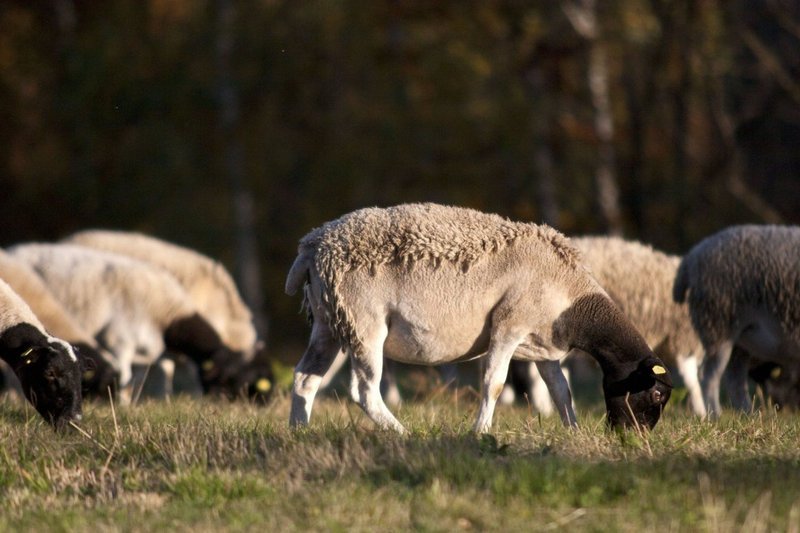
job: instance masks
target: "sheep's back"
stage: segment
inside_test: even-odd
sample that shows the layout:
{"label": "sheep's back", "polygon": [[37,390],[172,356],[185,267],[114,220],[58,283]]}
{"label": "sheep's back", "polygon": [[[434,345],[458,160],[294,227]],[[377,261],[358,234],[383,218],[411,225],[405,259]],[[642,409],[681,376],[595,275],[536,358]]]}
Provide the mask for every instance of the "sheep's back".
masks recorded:
{"label": "sheep's back", "polygon": [[684,259],[689,281],[689,300],[693,318],[699,331],[729,330],[735,327],[738,314],[745,310],[755,308],[766,310],[779,321],[784,331],[797,342],[800,342],[800,228],[789,226],[768,226],[746,225],[728,228],[705,239],[692,248]]}

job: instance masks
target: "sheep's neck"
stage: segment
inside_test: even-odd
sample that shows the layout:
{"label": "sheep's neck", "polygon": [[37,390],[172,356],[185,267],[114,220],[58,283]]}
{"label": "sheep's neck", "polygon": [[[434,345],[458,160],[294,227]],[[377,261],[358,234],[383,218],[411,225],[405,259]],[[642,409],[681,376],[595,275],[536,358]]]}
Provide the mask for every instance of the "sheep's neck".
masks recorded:
{"label": "sheep's neck", "polygon": [[639,361],[652,353],[641,336],[621,311],[605,294],[593,293],[576,298],[572,306],[561,315],[554,326],[554,332],[558,341],[571,349],[576,348],[588,353],[597,360],[604,372],[621,364]]}

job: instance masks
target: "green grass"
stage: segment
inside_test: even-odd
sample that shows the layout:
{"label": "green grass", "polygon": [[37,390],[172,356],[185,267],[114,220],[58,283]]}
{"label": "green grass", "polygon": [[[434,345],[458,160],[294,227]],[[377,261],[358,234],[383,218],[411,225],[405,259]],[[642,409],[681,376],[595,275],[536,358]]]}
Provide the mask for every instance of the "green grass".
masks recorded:
{"label": "green grass", "polygon": [[671,406],[656,431],[645,435],[606,432],[598,408],[580,409],[581,429],[568,431],[555,420],[531,417],[523,407],[497,407],[494,435],[477,438],[470,431],[477,403],[472,395],[437,391],[396,411],[411,433],[407,438],[375,429],[355,405],[332,398],[318,398],[311,427],[293,432],[286,425],[289,400],[283,392],[269,408],[183,399],[159,403],[149,401],[130,409],[113,411],[108,405],[87,404],[81,426],[86,432],[55,433],[28,408],[10,400],[0,404],[0,491],[2,503],[0,530],[73,531],[77,530],[120,531],[317,530],[340,531],[395,530],[451,531],[455,530],[598,531],[636,531],[647,528],[659,531],[797,531],[800,515],[800,415],[763,413],[750,416],[729,414],[717,423],[698,422],[681,405]]}

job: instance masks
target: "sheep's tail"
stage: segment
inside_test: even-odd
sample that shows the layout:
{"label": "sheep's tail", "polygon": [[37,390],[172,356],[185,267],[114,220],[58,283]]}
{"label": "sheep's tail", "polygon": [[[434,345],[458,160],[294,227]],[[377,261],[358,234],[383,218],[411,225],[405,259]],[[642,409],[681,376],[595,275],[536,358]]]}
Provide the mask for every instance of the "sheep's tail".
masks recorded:
{"label": "sheep's tail", "polygon": [[685,256],[681,261],[676,274],[673,286],[673,300],[677,303],[683,303],[686,301],[686,297],[689,287],[689,262]]}
{"label": "sheep's tail", "polygon": [[298,255],[288,273],[285,286],[285,293],[289,295],[294,295],[309,279],[309,274],[312,264],[312,259],[313,255],[307,251],[301,251]]}

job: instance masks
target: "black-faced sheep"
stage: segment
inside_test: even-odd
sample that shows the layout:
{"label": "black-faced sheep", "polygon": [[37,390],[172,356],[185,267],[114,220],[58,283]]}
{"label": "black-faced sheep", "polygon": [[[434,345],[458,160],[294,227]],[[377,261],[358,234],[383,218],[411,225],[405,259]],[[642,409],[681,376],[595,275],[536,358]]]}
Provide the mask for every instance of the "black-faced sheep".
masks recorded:
{"label": "black-faced sheep", "polygon": [[549,227],[515,222],[473,210],[429,204],[409,204],[385,209],[371,208],[355,211],[310,232],[300,242],[298,255],[287,276],[286,292],[292,294],[305,285],[304,300],[313,321],[308,348],[296,367],[289,424],[308,424],[319,382],[340,350],[348,351],[357,381],[355,399],[377,426],[405,430],[383,403],[379,390],[383,358],[432,365],[486,356],[484,392],[474,430],[488,432],[497,398],[502,391],[511,357],[537,362],[564,423],[575,423],[569,388],[559,368],[559,361],[571,348],[580,348],[598,360],[602,369],[608,422],[613,426],[634,425],[654,427],[671,392],[670,374],[597,282],[582,267],[579,256],[562,235]]}
{"label": "black-faced sheep", "polygon": [[107,398],[109,387],[113,387],[117,377],[117,372],[113,366],[112,356],[99,347],[95,339],[80,326],[64,307],[51,293],[42,280],[29,266],[0,250],[0,278],[7,282],[10,286],[28,305],[49,333],[70,343],[82,359],[85,367],[82,378],[84,394],[96,395]]}
{"label": "black-faced sheep", "polygon": [[62,428],[70,422],[81,418],[81,365],[71,346],[63,340],[50,336],[26,303],[4,281],[0,280],[0,356],[9,366],[20,381],[24,395],[28,400],[45,419],[57,428]]}
{"label": "black-faced sheep", "polygon": [[673,296],[676,302],[688,302],[691,319],[705,349],[701,382],[709,415],[718,416],[721,410],[719,399],[720,383],[724,374],[729,396],[734,406],[745,411],[751,408],[747,377],[753,359],[796,365],[800,352],[800,229],[796,227],[746,225],[728,228],[702,240],[685,255],[679,267],[674,286]]}
{"label": "black-faced sheep", "polygon": [[263,343],[258,338],[251,311],[241,297],[232,277],[221,263],[195,251],[154,237],[132,232],[105,230],[86,230],[73,234],[62,241],[123,255],[149,263],[165,270],[174,276],[187,292],[202,316],[207,319],[219,334],[225,346],[240,354],[243,365],[238,377],[239,385],[252,398],[266,399],[270,395],[273,377],[270,364],[263,348]]}
{"label": "black-faced sheep", "polygon": [[213,328],[200,314],[180,284],[169,274],[148,264],[123,256],[69,244],[24,244],[9,248],[8,252],[34,269],[55,296],[86,331],[94,335],[102,346],[115,355],[120,373],[120,388],[124,387],[122,401],[130,402],[130,383],[133,365],[150,365],[167,349],[185,354],[202,368],[201,381],[205,392],[228,392],[232,370],[236,370],[233,353],[226,348]]}

